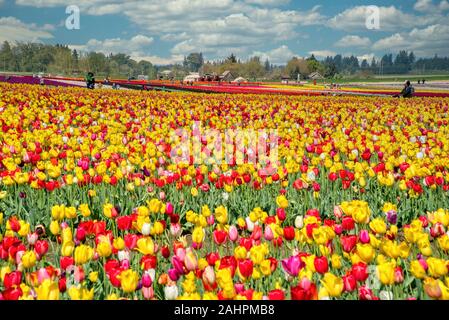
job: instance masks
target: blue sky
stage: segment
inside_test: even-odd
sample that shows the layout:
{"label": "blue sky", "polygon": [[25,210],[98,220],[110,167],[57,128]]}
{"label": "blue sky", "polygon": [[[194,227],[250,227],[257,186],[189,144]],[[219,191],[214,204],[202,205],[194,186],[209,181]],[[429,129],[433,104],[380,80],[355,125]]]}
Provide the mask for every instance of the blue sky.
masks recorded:
{"label": "blue sky", "polygon": [[[401,50],[413,50],[418,56],[449,55],[449,0],[363,1],[346,0],[332,1],[288,0],[84,0],[73,1],[61,0],[0,0],[0,41],[36,41],[46,43],[61,43],[85,52],[92,50],[108,53],[127,53],[137,60],[145,59],[157,64],[180,62],[188,53],[201,51],[208,60],[223,58],[232,52],[242,59],[257,55],[276,64],[283,64],[293,56],[309,56],[312,52],[319,58],[338,53],[345,55],[355,54],[360,59],[381,56],[385,53],[395,53]],[[64,24],[67,18],[66,7],[73,4],[80,8],[80,30],[68,30]],[[367,16],[377,13],[369,6],[377,6],[379,28],[367,28]]]}

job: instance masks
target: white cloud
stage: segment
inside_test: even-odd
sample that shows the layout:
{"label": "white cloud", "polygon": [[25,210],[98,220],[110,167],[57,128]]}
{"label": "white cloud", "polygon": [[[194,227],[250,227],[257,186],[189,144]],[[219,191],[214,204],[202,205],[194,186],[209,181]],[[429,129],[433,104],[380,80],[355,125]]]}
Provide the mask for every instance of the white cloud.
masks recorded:
{"label": "white cloud", "polygon": [[45,39],[50,39],[54,37],[49,31],[53,30],[53,27],[50,25],[44,25],[42,28],[35,24],[27,24],[18,19],[14,17],[0,17],[0,41],[19,42],[41,42]]}
{"label": "white cloud", "polygon": [[0,0],[0,6],[2,6],[4,2],[4,0]]}
{"label": "white cloud", "polygon": [[153,43],[154,39],[152,38],[141,35],[137,35],[129,39],[123,39],[119,38],[107,39],[103,40],[91,39],[84,45],[70,45],[75,49],[82,51],[92,51],[101,52],[105,54],[114,53],[125,53],[134,56],[143,55],[146,50]]}
{"label": "white cloud", "polygon": [[[192,50],[205,52],[210,59],[224,56],[229,49],[246,55],[255,50],[259,50],[267,42],[279,42],[293,39],[300,36],[298,30],[301,26],[319,25],[325,23],[325,17],[321,15],[319,5],[307,11],[289,10],[278,9],[278,5],[288,3],[288,0],[156,0],[149,1],[139,0],[120,1],[116,0],[79,0],[77,4],[81,9],[81,13],[92,15],[121,14],[127,17],[131,23],[135,24],[153,36],[158,36],[161,40],[176,42],[171,50],[171,54],[186,54]],[[40,7],[66,6],[66,0],[16,0],[16,4]]]}
{"label": "white cloud", "polygon": [[354,35],[348,35],[346,36],[345,36],[335,43],[336,48],[337,47],[367,47],[371,45],[371,40],[367,37],[362,37]]}
{"label": "white cloud", "polygon": [[336,54],[336,52],[329,50],[317,50],[313,51],[309,51],[309,54],[313,54],[315,57],[322,58],[326,58],[328,56],[335,56]]}
{"label": "white cloud", "polygon": [[289,3],[291,1],[289,0],[245,0],[246,3],[251,4],[263,5],[264,6],[276,5],[276,6]]}
{"label": "white cloud", "polygon": [[154,55],[149,55],[151,56],[132,56],[132,60],[133,59],[137,61],[145,60],[150,62],[155,65],[166,65],[180,63],[183,61],[184,57],[183,55],[173,55],[170,57],[166,58]]}
{"label": "white cloud", "polygon": [[278,65],[281,64],[285,64],[291,59],[296,56],[296,57],[299,56],[292,51],[285,45],[283,45],[278,48],[276,48],[267,52],[255,51],[249,56],[259,56],[263,62],[268,59],[270,63]]}
{"label": "white cloud", "polygon": [[446,0],[441,1],[438,5],[434,4],[432,0],[419,0],[415,3],[414,8],[415,10],[421,12],[436,12],[439,10],[443,11],[448,10],[449,10],[449,2]]}
{"label": "white cloud", "polygon": [[[412,14],[406,13],[394,6],[385,7],[379,6],[380,31],[390,31],[403,30],[411,26],[425,26],[430,24],[434,24],[440,22],[442,23],[448,19],[437,12],[427,15],[421,15],[417,16]],[[369,6],[356,6],[345,10],[332,18],[328,22],[328,26],[332,28],[350,31],[367,31],[366,24],[367,14],[370,13]]]}
{"label": "white cloud", "polygon": [[447,55],[448,51],[449,37],[449,26],[447,25],[436,24],[421,29],[415,28],[408,33],[397,33],[382,39],[373,44],[373,49],[378,51],[385,50],[391,51],[406,50],[413,50],[417,55],[426,56],[430,56],[436,54]]}

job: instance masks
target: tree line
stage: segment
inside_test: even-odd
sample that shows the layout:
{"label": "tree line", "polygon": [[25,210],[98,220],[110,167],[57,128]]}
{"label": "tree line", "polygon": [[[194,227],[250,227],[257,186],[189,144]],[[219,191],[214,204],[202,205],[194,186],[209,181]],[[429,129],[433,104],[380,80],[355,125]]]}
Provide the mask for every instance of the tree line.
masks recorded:
{"label": "tree line", "polygon": [[139,75],[145,75],[156,79],[157,69],[151,62],[143,60],[138,62],[132,59],[127,55],[122,53],[106,55],[98,52],[91,52],[85,53],[79,52],[75,49],[71,50],[68,46],[59,44],[53,45],[37,43],[24,43],[20,42],[13,45],[6,41],[2,45],[0,51],[0,70],[15,72],[28,72],[39,73],[39,72],[70,76],[77,75],[83,75],[88,72],[91,71],[98,75],[118,77],[136,77]]}
{"label": "tree line", "polygon": [[244,61],[232,54],[224,59],[212,61],[205,61],[202,53],[191,53],[185,57],[182,63],[164,66],[155,66],[149,61],[144,60],[137,62],[127,55],[122,53],[105,55],[99,52],[80,52],[65,45],[58,44],[54,45],[38,43],[24,43],[20,42],[12,45],[5,40],[0,49],[0,70],[14,72],[41,72],[59,75],[82,75],[89,71],[93,72],[98,76],[129,78],[145,75],[150,79],[156,79],[161,71],[171,70],[178,80],[191,72],[199,72],[205,74],[221,74],[226,71],[231,71],[234,77],[240,76],[252,80],[277,80],[287,77],[291,79],[303,79],[313,72],[318,72],[326,78],[336,78],[341,76],[362,74],[366,76],[373,75],[395,74],[449,72],[449,57],[417,58],[413,52],[401,51],[395,55],[386,53],[381,59],[372,58],[369,62],[366,58],[361,61],[355,56],[343,56],[339,54],[327,57],[320,61],[313,55],[307,58],[293,57],[283,65],[274,65],[267,59],[263,60],[257,56],[251,57]]}

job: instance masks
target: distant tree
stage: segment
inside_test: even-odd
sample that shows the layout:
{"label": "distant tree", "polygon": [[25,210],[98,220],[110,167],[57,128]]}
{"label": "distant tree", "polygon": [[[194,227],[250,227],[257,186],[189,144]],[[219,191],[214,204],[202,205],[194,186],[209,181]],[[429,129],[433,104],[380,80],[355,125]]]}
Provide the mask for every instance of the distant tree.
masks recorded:
{"label": "distant tree", "polygon": [[337,73],[337,69],[335,63],[331,61],[327,61],[329,62],[325,62],[325,70],[324,77],[329,78],[333,78]]}
{"label": "distant tree", "polygon": [[310,72],[308,66],[308,64],[306,60],[297,58],[298,57],[293,57],[287,64],[285,68],[284,69],[284,73],[288,75],[293,79],[297,79],[299,74],[300,75],[304,76],[309,74]]}
{"label": "distant tree", "polygon": [[204,62],[204,61],[202,53],[191,53],[185,58],[184,62],[184,66],[188,71],[197,72],[203,66]]}
{"label": "distant tree", "polygon": [[367,69],[369,68],[369,64],[367,60],[368,59],[364,59],[361,64],[361,69]]}
{"label": "distant tree", "polygon": [[8,41],[4,41],[1,48],[0,53],[0,69],[1,69],[5,71],[15,71],[15,64],[13,52],[10,45]]}
{"label": "distant tree", "polygon": [[232,52],[231,55],[226,58],[226,62],[229,63],[237,63],[237,59],[235,55]]}
{"label": "distant tree", "polygon": [[266,59],[264,66],[265,67],[265,71],[269,72],[271,69],[271,65],[268,59]]}

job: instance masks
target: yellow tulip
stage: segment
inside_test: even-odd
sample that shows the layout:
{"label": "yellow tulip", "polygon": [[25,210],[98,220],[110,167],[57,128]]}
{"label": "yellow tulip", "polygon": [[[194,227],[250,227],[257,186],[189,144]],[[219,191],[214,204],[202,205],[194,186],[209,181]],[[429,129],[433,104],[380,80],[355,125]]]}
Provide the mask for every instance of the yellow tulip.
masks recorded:
{"label": "yellow tulip", "polygon": [[135,291],[137,287],[139,278],[137,273],[130,269],[129,269],[122,271],[118,277],[120,281],[121,285],[121,289],[126,293],[130,293]]}
{"label": "yellow tulip", "polygon": [[57,282],[54,282],[49,279],[45,279],[40,286],[35,289],[37,296],[37,300],[59,300],[60,293],[59,291],[59,287]]}
{"label": "yellow tulip", "polygon": [[338,277],[331,273],[326,273],[321,281],[321,282],[329,295],[329,296],[334,297],[338,297],[340,296],[342,292],[344,287],[343,280],[339,277]]}
{"label": "yellow tulip", "polygon": [[137,242],[137,251],[138,251],[145,255],[152,255],[154,252],[154,245],[153,240],[149,237],[141,237]]}

